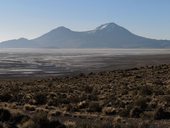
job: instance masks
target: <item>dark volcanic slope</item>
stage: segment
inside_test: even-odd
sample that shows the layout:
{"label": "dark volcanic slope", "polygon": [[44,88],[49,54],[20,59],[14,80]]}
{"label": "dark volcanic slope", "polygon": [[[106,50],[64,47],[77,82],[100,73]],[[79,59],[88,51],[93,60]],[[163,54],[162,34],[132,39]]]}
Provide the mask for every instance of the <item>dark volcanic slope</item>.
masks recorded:
{"label": "dark volcanic slope", "polygon": [[31,40],[23,39],[13,40],[2,42],[0,45],[1,48],[53,48],[169,48],[170,46],[170,41],[166,40],[157,40],[146,38],[139,36],[136,35],[132,33],[126,29],[114,23],[109,23],[102,25],[93,30],[81,32],[76,32],[64,27],[59,27],[37,38]]}

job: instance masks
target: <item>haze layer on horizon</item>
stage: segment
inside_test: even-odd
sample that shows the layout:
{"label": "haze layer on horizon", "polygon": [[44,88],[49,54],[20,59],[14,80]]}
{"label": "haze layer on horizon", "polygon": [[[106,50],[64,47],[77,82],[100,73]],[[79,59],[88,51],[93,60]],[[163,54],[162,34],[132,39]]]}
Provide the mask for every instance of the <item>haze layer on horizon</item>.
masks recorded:
{"label": "haze layer on horizon", "polygon": [[170,7],[169,9],[170,1],[168,0],[0,0],[0,14],[1,18],[0,29],[1,27],[0,36],[0,41],[15,39],[22,37],[27,37],[25,38],[31,39],[43,34],[48,31],[60,26],[64,26],[76,31],[82,31],[94,29],[97,26],[106,23],[110,22],[114,22],[126,28],[132,32],[139,35],[146,37],[157,39],[166,39],[170,40],[170,15],[169,17]]}

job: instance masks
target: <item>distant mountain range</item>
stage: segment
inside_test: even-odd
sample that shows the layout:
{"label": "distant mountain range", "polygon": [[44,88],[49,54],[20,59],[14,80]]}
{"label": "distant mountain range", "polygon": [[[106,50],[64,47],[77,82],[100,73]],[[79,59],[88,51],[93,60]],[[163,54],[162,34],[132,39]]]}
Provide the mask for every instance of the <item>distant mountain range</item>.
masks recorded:
{"label": "distant mountain range", "polygon": [[59,27],[37,38],[29,40],[24,38],[16,39],[18,40],[13,40],[5,41],[0,43],[0,48],[170,48],[170,41],[168,40],[159,40],[151,39],[139,36],[132,33],[126,29],[114,23],[109,23],[102,25],[93,30],[80,32],[73,31],[67,28],[63,27]]}

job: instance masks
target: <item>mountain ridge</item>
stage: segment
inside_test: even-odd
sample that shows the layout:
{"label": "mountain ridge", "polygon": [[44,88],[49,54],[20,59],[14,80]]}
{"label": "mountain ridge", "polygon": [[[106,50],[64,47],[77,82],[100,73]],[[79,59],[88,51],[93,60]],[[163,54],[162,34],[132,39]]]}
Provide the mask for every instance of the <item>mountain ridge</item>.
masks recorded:
{"label": "mountain ridge", "polygon": [[102,25],[101,25],[92,30],[87,31],[83,31],[77,32],[63,26],[61,26],[52,30],[47,33],[43,34],[43,35],[33,39],[29,40],[25,38],[16,39],[2,42],[0,44],[0,48],[170,48],[170,41],[168,40],[160,40],[152,39],[136,35],[125,28],[114,23],[107,23]]}

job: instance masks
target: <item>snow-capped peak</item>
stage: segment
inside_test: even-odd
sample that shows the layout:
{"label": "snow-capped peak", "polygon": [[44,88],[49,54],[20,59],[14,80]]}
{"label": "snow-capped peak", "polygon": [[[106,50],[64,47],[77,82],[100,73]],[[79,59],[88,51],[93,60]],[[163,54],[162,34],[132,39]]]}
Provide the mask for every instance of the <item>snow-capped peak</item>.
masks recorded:
{"label": "snow-capped peak", "polygon": [[96,30],[103,30],[108,29],[112,29],[118,26],[119,25],[117,25],[114,23],[106,23],[108,24],[104,24],[96,28]]}

